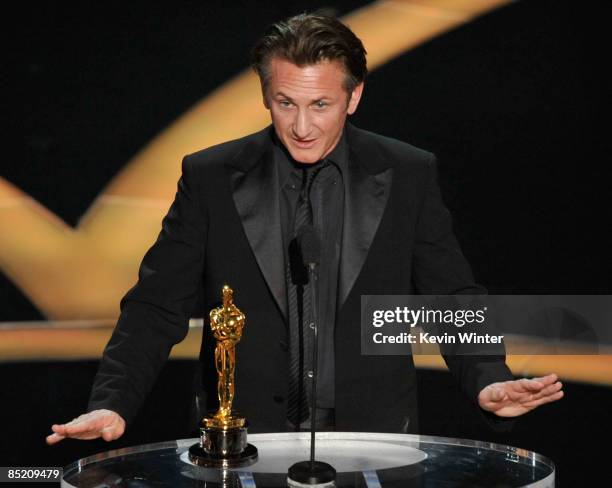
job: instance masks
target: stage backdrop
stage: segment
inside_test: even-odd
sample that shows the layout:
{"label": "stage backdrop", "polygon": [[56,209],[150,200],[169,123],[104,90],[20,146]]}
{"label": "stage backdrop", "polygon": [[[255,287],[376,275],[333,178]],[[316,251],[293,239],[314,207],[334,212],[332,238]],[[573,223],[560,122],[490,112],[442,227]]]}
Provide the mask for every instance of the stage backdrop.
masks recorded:
{"label": "stage backdrop", "polygon": [[117,315],[119,299],[135,281],[139,260],[158,234],[161,220],[173,198],[182,155],[257,130],[269,123],[255,76],[248,69],[248,49],[270,21],[322,6],[344,19],[365,42],[371,71],[361,106],[352,121],[359,126],[413,143],[438,154],[444,199],[455,217],[455,230],[478,279],[493,293],[610,293],[609,272],[609,170],[605,160],[610,140],[601,137],[597,119],[602,92],[596,74],[603,50],[593,26],[594,6],[561,1],[509,2],[501,0],[432,1],[306,2],[204,2],[188,7],[133,2],[98,5],[40,5],[30,11],[18,54],[25,69],[21,131],[26,147],[3,160],[0,184],[0,321],[37,319],[111,319]]}

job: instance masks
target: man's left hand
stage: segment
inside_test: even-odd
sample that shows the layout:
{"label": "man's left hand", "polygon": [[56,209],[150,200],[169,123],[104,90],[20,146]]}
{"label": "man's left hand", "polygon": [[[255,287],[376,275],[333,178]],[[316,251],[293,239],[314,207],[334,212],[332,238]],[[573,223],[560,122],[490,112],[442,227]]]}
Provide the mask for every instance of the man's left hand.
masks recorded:
{"label": "man's left hand", "polygon": [[481,408],[502,417],[515,417],[526,413],[543,404],[559,400],[563,397],[562,384],[555,373],[542,377],[530,379],[524,378],[518,380],[494,383],[489,385],[482,389],[478,397],[478,402]]}

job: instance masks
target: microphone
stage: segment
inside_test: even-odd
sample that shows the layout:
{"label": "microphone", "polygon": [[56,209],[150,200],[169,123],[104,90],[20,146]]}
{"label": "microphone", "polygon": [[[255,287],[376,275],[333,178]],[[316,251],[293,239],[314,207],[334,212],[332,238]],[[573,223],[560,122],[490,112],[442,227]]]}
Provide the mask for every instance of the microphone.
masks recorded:
{"label": "microphone", "polygon": [[299,248],[300,248],[304,264],[309,268],[316,266],[319,264],[321,252],[321,245],[319,237],[312,225],[305,225],[300,228],[297,238]]}
{"label": "microphone", "polygon": [[297,238],[297,242],[304,264],[308,269],[308,277],[309,291],[311,295],[314,329],[313,327],[313,370],[311,404],[311,441],[310,460],[296,463],[291,466],[288,471],[289,486],[292,486],[291,481],[304,485],[318,485],[330,483],[336,479],[336,471],[330,464],[319,461],[315,461],[316,405],[317,368],[318,354],[318,325],[317,321],[318,311],[318,289],[315,268],[320,264],[321,248],[321,243],[317,233],[312,225],[307,225],[300,228]]}

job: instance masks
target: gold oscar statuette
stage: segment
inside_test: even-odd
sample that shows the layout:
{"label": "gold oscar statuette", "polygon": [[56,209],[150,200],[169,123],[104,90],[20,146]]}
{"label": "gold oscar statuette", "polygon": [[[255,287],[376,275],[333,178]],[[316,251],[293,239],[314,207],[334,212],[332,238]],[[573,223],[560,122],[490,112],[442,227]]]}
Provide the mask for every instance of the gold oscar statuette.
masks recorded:
{"label": "gold oscar statuette", "polygon": [[222,290],[222,306],[212,309],[209,316],[211,329],[216,340],[215,355],[215,364],[218,376],[217,391],[219,402],[219,407],[216,413],[205,416],[201,423],[200,432],[200,443],[190,447],[189,456],[192,462],[199,465],[224,468],[249,465],[257,461],[257,449],[247,442],[246,419],[235,412],[232,408],[235,391],[236,346],[241,339],[246,321],[245,314],[240,311],[233,301],[234,291],[226,284]]}

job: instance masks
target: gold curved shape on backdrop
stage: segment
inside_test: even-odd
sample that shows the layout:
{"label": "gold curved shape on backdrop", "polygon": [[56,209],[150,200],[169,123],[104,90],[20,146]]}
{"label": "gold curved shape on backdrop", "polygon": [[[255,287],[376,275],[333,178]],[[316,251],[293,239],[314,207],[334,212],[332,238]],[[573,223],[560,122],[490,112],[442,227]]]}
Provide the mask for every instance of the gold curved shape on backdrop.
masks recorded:
{"label": "gold curved shape on backdrop", "polygon": [[[134,282],[140,260],[159,232],[160,222],[175,192],[182,155],[258,130],[269,123],[269,116],[261,104],[259,84],[254,74],[246,70],[210,94],[161,133],[133,157],[97,198],[75,228],[70,227],[37,202],[4,179],[0,179],[0,268],[49,319],[116,318],[120,298]],[[488,11],[507,4],[509,0],[397,0],[376,2],[352,13],[343,19],[365,43],[371,70],[413,48]]]}
{"label": "gold curved shape on backdrop", "polygon": [[[77,321],[53,322],[5,323],[0,325],[0,362],[46,360],[44,361],[99,359],[114,329],[114,320],[81,322]],[[555,354],[540,354],[534,355],[514,354],[519,351],[526,352],[523,344],[516,347],[507,343],[507,363],[515,375],[528,377],[545,375],[553,371],[566,381],[581,382],[612,386],[612,350],[608,347],[600,347],[600,354],[582,354],[579,347],[566,345],[562,350],[554,346],[557,350]],[[172,349],[171,359],[198,359],[202,338],[202,320],[192,320],[186,338]],[[430,354],[417,354],[413,356],[415,364],[418,368],[433,369],[447,369],[443,359],[438,352]]]}

